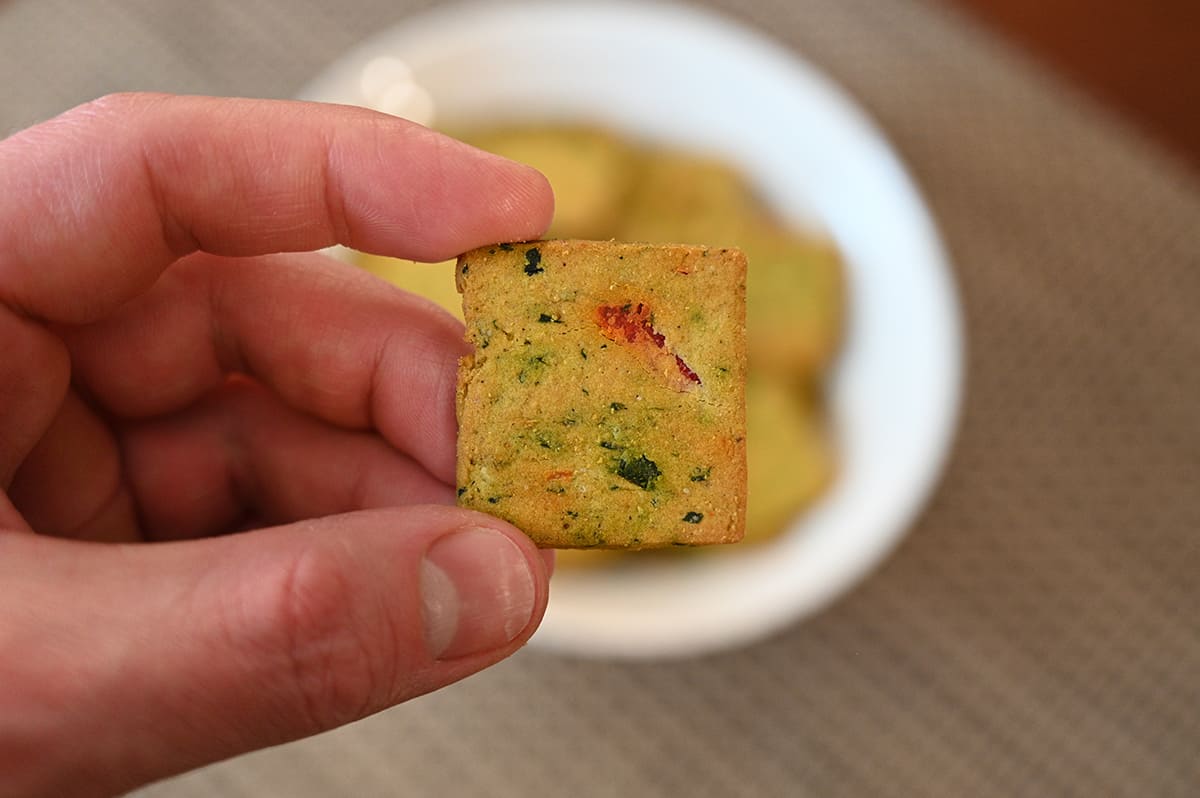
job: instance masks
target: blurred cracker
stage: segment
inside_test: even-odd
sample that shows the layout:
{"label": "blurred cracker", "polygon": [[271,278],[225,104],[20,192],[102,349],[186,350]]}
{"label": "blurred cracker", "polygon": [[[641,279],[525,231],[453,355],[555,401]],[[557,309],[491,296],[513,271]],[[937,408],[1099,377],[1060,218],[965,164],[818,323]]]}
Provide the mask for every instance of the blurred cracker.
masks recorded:
{"label": "blurred cracker", "polygon": [[633,177],[634,155],[622,140],[606,130],[591,127],[547,125],[468,131],[455,135],[476,147],[534,167],[546,176],[554,190],[556,204],[553,222],[545,238],[608,239],[614,236]]}
{"label": "blurred cracker", "polygon": [[752,543],[768,540],[784,531],[793,519],[820,497],[832,480],[836,468],[834,450],[822,420],[821,408],[777,378],[752,377],[747,384],[747,431],[748,499],[745,542]]}
{"label": "blurred cracker", "polygon": [[769,373],[817,382],[837,354],[842,338],[846,300],[843,263],[833,243],[820,239],[801,236],[781,229],[764,225],[746,233],[739,243],[748,256],[747,303],[747,333],[751,373]]}
{"label": "blurred cracker", "polygon": [[455,280],[456,260],[434,263],[420,263],[402,259],[358,253],[356,257],[357,263],[367,271],[403,289],[431,300],[445,309],[461,321],[463,317],[461,298],[456,289]]}

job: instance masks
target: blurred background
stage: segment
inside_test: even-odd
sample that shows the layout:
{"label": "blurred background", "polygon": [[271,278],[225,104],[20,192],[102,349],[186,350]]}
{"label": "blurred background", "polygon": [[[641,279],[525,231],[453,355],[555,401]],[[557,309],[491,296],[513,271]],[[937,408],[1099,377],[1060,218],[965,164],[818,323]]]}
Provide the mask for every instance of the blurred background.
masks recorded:
{"label": "blurred background", "polygon": [[[961,424],[940,485],[898,550],[853,592],[817,616],[752,645],[681,661],[613,662],[530,650],[460,685],[331,734],[236,760],[147,789],[145,796],[257,795],[947,795],[1077,795],[1192,796],[1200,783],[1200,400],[1200,328],[1195,321],[1200,282],[1200,5],[1182,0],[713,0],[701,4],[765,33],[836,80],[880,127],[919,184],[951,255],[966,322],[968,373]],[[132,89],[287,98],[362,38],[436,3],[415,1],[0,0],[0,134],[11,132],[106,92]]]}
{"label": "blurred background", "polygon": [[1200,168],[1200,5],[1189,0],[1111,0],[1097,3],[1084,0],[946,0],[966,11],[988,27],[1038,58],[1045,65],[1087,91],[1091,96],[1121,113],[1160,142],[1187,159],[1193,169]]}
{"label": "blurred background", "polygon": [[[1200,168],[1200,6],[1190,0],[933,0],[933,4],[983,27],[1034,58],[1060,79],[1066,79],[1190,162],[1193,168]],[[111,42],[101,45],[84,30],[67,25],[53,31],[39,31],[38,22],[60,10],[67,14],[74,6],[65,0],[0,0],[6,47],[0,57],[11,79],[35,67],[44,70],[36,81],[10,79],[5,87],[7,106],[2,112],[0,131],[10,131],[106,91],[133,86],[185,91],[176,75],[126,74],[121,56],[133,45]],[[197,35],[154,44],[145,57],[166,56],[171,62],[187,61],[205,34],[226,31],[225,66],[208,79],[224,82],[230,90],[255,95],[281,91],[280,80],[297,79],[286,73],[254,74],[280,58],[289,58],[283,38],[257,52],[243,52],[229,31],[251,30],[271,17],[264,9],[240,9],[233,2],[200,2],[184,13],[172,4],[161,8],[147,0],[97,0],[88,6],[113,26],[125,24],[146,33],[154,33],[157,19],[186,17]],[[336,4],[299,0],[284,29],[320,29],[330,43],[307,56],[314,65],[373,31],[379,23],[377,7],[370,3]],[[55,86],[61,93],[38,91],[31,97],[21,86]],[[90,39],[91,48],[74,48],[71,44]],[[398,18],[404,11],[398,6],[388,18]],[[192,90],[212,88],[193,81]],[[429,1],[402,5],[429,6]],[[27,24],[39,35],[29,37]]]}

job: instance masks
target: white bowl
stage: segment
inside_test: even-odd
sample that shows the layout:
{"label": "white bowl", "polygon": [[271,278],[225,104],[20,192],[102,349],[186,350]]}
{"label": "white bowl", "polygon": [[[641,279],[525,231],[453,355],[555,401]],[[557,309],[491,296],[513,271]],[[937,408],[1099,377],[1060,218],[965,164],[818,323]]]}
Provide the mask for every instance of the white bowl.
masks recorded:
{"label": "white bowl", "polygon": [[833,236],[848,260],[850,299],[848,339],[830,388],[841,472],[827,494],[771,544],[676,560],[649,558],[643,568],[557,573],[550,606],[533,644],[546,649],[599,657],[658,658],[695,655],[753,642],[819,610],[859,581],[897,544],[934,485],[951,442],[959,405],[963,363],[961,323],[949,267],[929,213],[896,154],[860,109],[818,70],[761,34],[691,7],[617,3],[560,3],[444,6],[378,34],[335,63],[302,94],[310,99],[374,106],[429,122],[485,120],[558,119],[593,121],[647,139],[716,153],[741,167],[783,217],[801,225],[815,221]]}

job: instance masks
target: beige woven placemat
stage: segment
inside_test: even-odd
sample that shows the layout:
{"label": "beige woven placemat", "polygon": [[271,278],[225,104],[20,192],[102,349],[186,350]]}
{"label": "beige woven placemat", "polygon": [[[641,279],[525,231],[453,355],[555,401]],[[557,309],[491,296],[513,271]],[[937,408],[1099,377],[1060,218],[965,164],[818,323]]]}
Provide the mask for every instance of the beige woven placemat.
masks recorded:
{"label": "beige woven placemat", "polygon": [[[146,796],[539,795],[608,796],[848,795],[853,796],[1190,796],[1200,792],[1200,328],[1200,183],[1136,136],[941,7],[900,0],[724,0],[733,14],[768,29],[830,72],[878,118],[927,192],[956,261],[969,323],[971,368],[965,417],[957,450],[940,491],[899,553],[857,592],[817,619],[752,649],[683,664],[614,665],[557,658],[529,651],[467,682],[332,734],[243,758],[150,788]],[[286,97],[343,48],[420,4],[395,0],[256,2],[19,0],[0,7],[0,131],[12,130],[107,90],[134,88]]]}

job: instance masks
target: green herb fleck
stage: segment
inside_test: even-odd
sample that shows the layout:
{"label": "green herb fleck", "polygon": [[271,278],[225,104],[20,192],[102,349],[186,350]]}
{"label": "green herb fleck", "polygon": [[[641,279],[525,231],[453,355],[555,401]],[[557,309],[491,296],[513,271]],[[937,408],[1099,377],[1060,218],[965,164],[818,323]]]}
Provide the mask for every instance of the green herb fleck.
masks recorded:
{"label": "green herb fleck", "polygon": [[524,364],[520,369],[517,375],[518,382],[524,384],[528,382],[537,385],[541,384],[541,379],[545,372],[546,367],[550,364],[548,353],[544,353],[529,355],[524,359]]}
{"label": "green herb fleck", "polygon": [[684,515],[682,519],[684,523],[697,524],[703,520],[703,514],[694,511],[690,511]]}
{"label": "green herb fleck", "polygon": [[480,343],[480,348],[486,349],[490,344],[490,340],[493,335],[493,330],[489,329],[482,325],[477,325],[476,330]]}
{"label": "green herb fleck", "polygon": [[633,484],[645,490],[652,490],[662,473],[655,462],[643,455],[636,458],[621,457],[616,464],[615,473],[620,477]]}
{"label": "green herb fleck", "polygon": [[706,468],[698,467],[694,469],[689,478],[691,482],[704,482],[708,480],[712,471],[712,467],[710,466]]}
{"label": "green herb fleck", "polygon": [[457,497],[461,497],[467,492],[467,488],[465,486],[463,487],[459,487],[457,490]]}
{"label": "green herb fleck", "polygon": [[513,248],[511,244],[507,243],[500,243],[499,248],[503,251],[512,251]]}
{"label": "green herb fleck", "polygon": [[615,412],[620,411],[627,409],[627,405],[619,402],[614,402],[610,404],[610,409]]}
{"label": "green herb fleck", "polygon": [[526,275],[532,276],[545,271],[540,265],[541,261],[541,254],[539,249],[535,248],[530,248],[525,253],[525,262],[524,271]]}
{"label": "green herb fleck", "polygon": [[585,349],[580,349],[580,354],[583,359],[588,359],[588,355]]}
{"label": "green herb fleck", "polygon": [[555,317],[549,314],[541,313],[538,318],[538,323],[551,323],[560,324],[562,323],[561,319]]}
{"label": "green herb fleck", "polygon": [[620,445],[610,441],[601,441],[599,444],[601,448],[613,451],[618,451],[623,449],[624,447]]}

